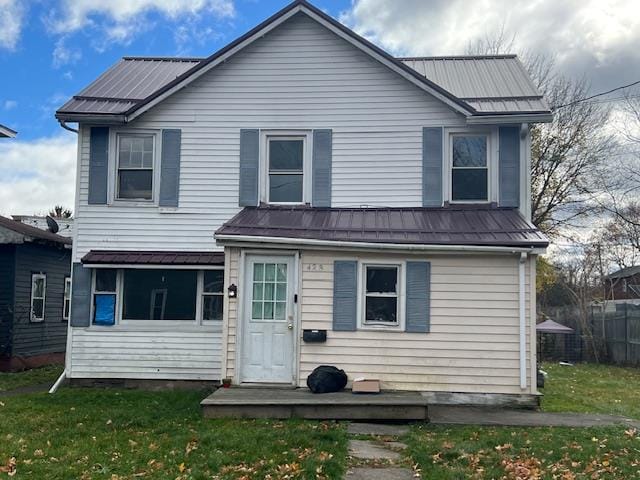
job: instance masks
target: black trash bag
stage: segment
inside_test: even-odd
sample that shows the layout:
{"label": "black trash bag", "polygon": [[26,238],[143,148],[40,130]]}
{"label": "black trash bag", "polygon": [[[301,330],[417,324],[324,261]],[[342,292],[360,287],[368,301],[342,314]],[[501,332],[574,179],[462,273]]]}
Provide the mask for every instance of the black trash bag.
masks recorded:
{"label": "black trash bag", "polygon": [[340,391],[347,385],[347,376],[344,371],[333,366],[318,366],[307,378],[307,387],[314,393],[327,393]]}

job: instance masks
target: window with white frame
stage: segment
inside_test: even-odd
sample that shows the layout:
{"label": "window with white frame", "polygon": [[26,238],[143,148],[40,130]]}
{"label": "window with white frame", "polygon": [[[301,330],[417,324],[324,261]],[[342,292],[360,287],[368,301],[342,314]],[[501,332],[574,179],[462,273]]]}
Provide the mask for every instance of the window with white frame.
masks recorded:
{"label": "window with white frame", "polygon": [[450,150],[451,154],[451,202],[487,202],[489,198],[489,171],[488,150],[489,136],[485,134],[451,134]]}
{"label": "window with white frame", "polygon": [[224,270],[208,270],[203,272],[202,310],[203,320],[223,320],[223,297]]}
{"label": "window with white frame", "polygon": [[151,134],[117,134],[117,163],[116,186],[116,198],[122,200],[153,200],[153,180],[154,174],[155,136]]}
{"label": "window with white frame", "polygon": [[140,322],[147,324],[169,321],[185,324],[211,320],[221,321],[223,313],[223,294],[224,272],[223,268],[207,270],[151,268],[133,269],[96,269],[94,277],[93,302],[93,325],[101,325],[130,324]]}
{"label": "window with white frame", "polygon": [[71,277],[65,277],[64,280],[63,306],[63,312],[62,317],[64,321],[69,319],[71,299]]}
{"label": "window with white frame", "polygon": [[306,136],[267,136],[267,203],[304,203],[304,181]]}
{"label": "window with white frame", "polygon": [[31,289],[30,318],[32,322],[40,322],[44,321],[45,317],[46,291],[46,274],[40,273],[33,273],[31,279]]}
{"label": "window with white frame", "polygon": [[397,326],[400,324],[399,299],[399,291],[400,265],[363,265],[363,290],[364,296],[362,325]]}

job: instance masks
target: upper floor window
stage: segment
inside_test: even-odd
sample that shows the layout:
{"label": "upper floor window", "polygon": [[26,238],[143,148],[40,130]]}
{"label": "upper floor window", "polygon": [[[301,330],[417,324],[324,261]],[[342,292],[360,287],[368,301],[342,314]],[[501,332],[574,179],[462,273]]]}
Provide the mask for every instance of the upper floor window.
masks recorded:
{"label": "upper floor window", "polygon": [[31,321],[36,322],[44,321],[45,315],[46,287],[46,274],[38,273],[36,274],[32,274],[31,297]]}
{"label": "upper floor window", "polygon": [[124,200],[153,200],[154,157],[155,153],[154,149],[155,137],[151,134],[117,134],[117,161],[116,198]]}
{"label": "upper floor window", "polygon": [[453,134],[451,138],[451,202],[485,202],[489,200],[488,138],[487,134]]}
{"label": "upper floor window", "polygon": [[304,203],[304,188],[305,150],[306,136],[267,136],[267,178],[268,182],[267,191],[267,202],[272,203]]}

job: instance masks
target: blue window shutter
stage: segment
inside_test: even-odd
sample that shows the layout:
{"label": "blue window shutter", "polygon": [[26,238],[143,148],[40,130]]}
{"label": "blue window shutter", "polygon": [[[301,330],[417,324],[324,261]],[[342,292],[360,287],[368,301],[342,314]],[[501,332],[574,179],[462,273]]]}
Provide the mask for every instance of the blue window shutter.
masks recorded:
{"label": "blue window shutter", "polygon": [[259,129],[242,129],[240,132],[240,171],[239,194],[239,206],[258,206],[259,170]]}
{"label": "blue window shutter", "polygon": [[443,170],[443,128],[438,127],[434,128],[423,128],[423,160],[422,177],[423,199],[423,207],[438,207],[442,206],[443,198],[442,178]]}
{"label": "blue window shutter", "polygon": [[313,131],[313,147],[312,170],[312,206],[319,207],[331,207],[331,188],[332,182],[331,178],[332,172],[332,130],[327,129]]}
{"label": "blue window shutter", "polygon": [[430,285],[431,267],[430,262],[418,261],[410,261],[406,263],[406,319],[405,332],[425,333],[430,331]]}
{"label": "blue window shutter", "polygon": [[520,195],[520,140],[518,127],[499,127],[499,206],[508,207],[519,207]]}
{"label": "blue window shutter", "polygon": [[355,331],[357,326],[357,261],[334,261],[334,268],[333,307],[333,330],[338,331]]}
{"label": "blue window shutter", "polygon": [[89,173],[88,204],[107,204],[108,169],[108,157],[109,127],[90,127]]}
{"label": "blue window shutter", "polygon": [[162,141],[160,178],[160,189],[159,206],[177,207],[179,198],[180,161],[181,153],[181,129],[167,129],[162,131]]}
{"label": "blue window shutter", "polygon": [[88,327],[90,324],[91,298],[91,276],[92,270],[84,267],[81,263],[74,263],[72,271],[72,295],[70,317],[70,325],[73,327]]}

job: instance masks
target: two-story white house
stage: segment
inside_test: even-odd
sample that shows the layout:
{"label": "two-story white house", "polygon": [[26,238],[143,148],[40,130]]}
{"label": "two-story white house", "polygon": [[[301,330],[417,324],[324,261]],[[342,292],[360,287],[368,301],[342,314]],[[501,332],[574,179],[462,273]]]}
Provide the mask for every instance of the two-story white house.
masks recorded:
{"label": "two-story white house", "polygon": [[385,389],[535,396],[535,260],[549,242],[530,222],[530,124],[551,121],[550,109],[515,56],[394,58],[305,1],[296,1],[208,58],[123,58],[57,111],[59,122],[79,122],[71,319],[69,327],[66,375],[72,379],[219,380],[230,377],[234,383],[304,385],[308,374],[318,365],[336,365],[354,377],[378,378]]}

